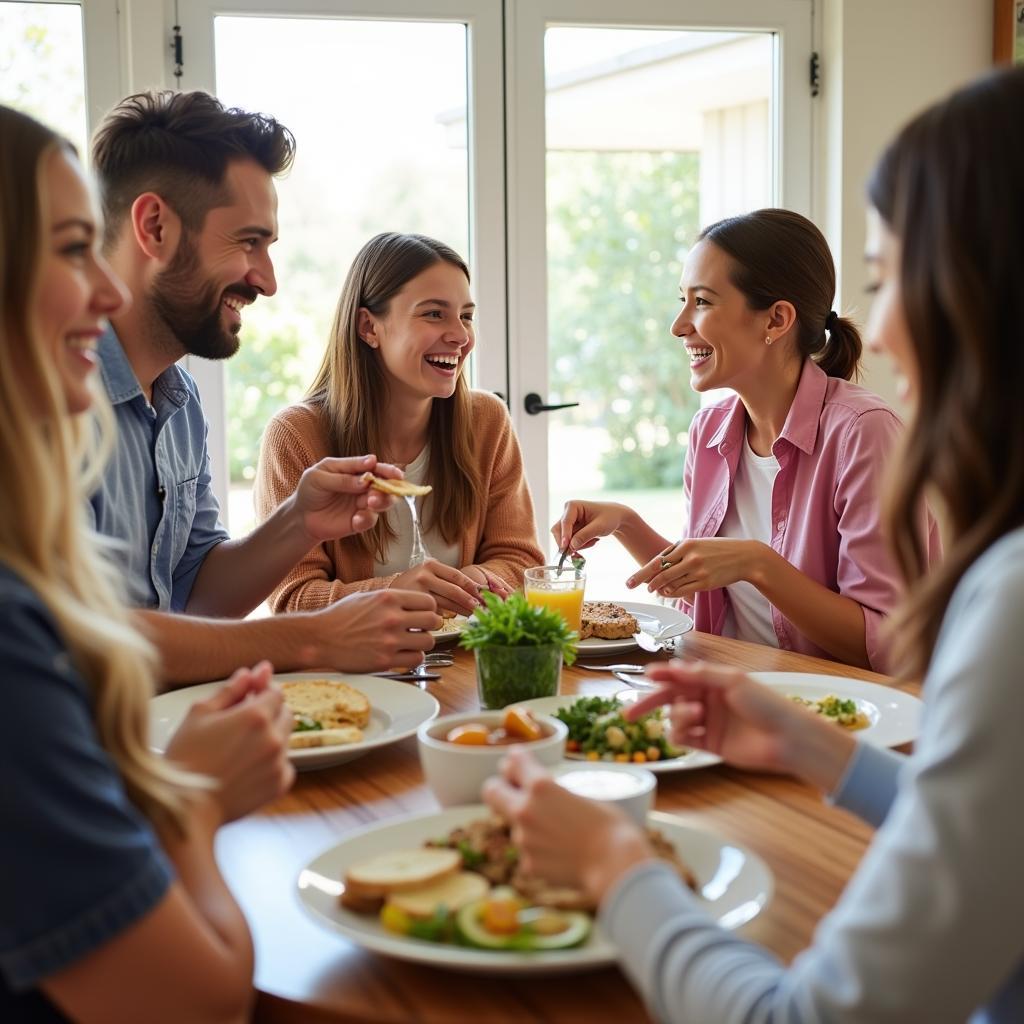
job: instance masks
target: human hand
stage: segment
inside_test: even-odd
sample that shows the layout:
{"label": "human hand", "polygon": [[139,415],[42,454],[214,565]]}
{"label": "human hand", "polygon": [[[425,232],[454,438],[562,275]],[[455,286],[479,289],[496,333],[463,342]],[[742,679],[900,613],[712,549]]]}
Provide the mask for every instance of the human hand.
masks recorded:
{"label": "human hand", "polygon": [[857,743],[848,733],[816,717],[739,670],[698,662],[690,663],[675,660],[650,666],[646,676],[660,688],[626,707],[624,714],[630,721],[662,705],[668,705],[671,722],[671,740],[674,745],[698,747],[716,754],[731,764],[746,769],[793,773],[827,792],[835,788]]}
{"label": "human hand", "polygon": [[616,880],[632,867],[653,857],[647,838],[621,810],[609,804],[577,796],[558,784],[526,750],[513,748],[501,764],[502,777],[489,779],[483,786],[483,798],[495,813],[510,824],[513,845],[518,850],[523,870],[554,885],[580,887],[598,905]]}
{"label": "human hand", "polygon": [[325,458],[305,470],[292,497],[292,511],[310,545],[359,533],[374,527],[379,514],[393,505],[394,497],[371,487],[362,475],[368,471],[382,478],[401,479],[403,474],[396,466],[378,462],[375,455],[346,458]]}
{"label": "human hand", "polygon": [[441,628],[442,621],[436,610],[436,602],[429,594],[392,588],[352,594],[325,608],[308,614],[316,641],[301,660],[311,667],[328,667],[345,672],[370,672],[398,668],[411,668],[421,663],[425,652],[433,648],[435,642],[429,631]]}
{"label": "human hand", "polygon": [[593,546],[601,537],[613,534],[620,529],[630,511],[627,507],[616,503],[572,500],[566,503],[561,517],[552,527],[551,532],[560,550],[581,551]]}
{"label": "human hand", "polygon": [[293,714],[284,703],[281,692],[269,686],[273,668],[265,660],[252,669],[240,668],[211,698],[194,703],[168,745],[165,757],[190,771],[211,777],[218,784],[212,794],[218,807],[221,824],[238,819],[288,791],[296,773],[287,758],[288,740],[293,728]]}
{"label": "human hand", "polygon": [[690,600],[696,592],[725,587],[740,581],[753,582],[766,546],[758,541],[717,537],[684,540],[670,546],[645,564],[627,580],[626,586],[632,588],[647,582],[648,591],[663,596]]}
{"label": "human hand", "polygon": [[435,599],[438,609],[446,609],[470,616],[481,603],[480,598],[481,583],[460,570],[450,567],[434,558],[428,558],[425,562],[398,575],[393,584],[393,588],[417,591],[430,595]]}
{"label": "human hand", "polygon": [[515,590],[512,586],[499,576],[483,566],[474,564],[462,567],[462,573],[485,589],[489,590],[502,599],[506,598]]}

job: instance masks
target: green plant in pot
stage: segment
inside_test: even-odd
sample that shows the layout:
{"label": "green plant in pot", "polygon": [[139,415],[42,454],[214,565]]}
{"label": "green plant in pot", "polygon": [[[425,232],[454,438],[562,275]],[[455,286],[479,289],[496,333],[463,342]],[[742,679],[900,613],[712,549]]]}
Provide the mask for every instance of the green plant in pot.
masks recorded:
{"label": "green plant in pot", "polygon": [[485,606],[477,609],[461,635],[461,646],[475,652],[480,700],[483,708],[498,709],[522,700],[554,695],[558,692],[562,663],[571,664],[575,660],[577,633],[569,628],[561,615],[546,608],[531,606],[522,594],[515,593],[503,601],[491,592],[483,591],[482,596]]}

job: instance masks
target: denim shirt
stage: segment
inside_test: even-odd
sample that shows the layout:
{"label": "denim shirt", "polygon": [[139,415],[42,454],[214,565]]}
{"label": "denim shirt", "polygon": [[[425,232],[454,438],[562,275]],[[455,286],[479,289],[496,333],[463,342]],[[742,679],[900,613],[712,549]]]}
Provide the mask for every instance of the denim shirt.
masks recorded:
{"label": "denim shirt", "polygon": [[136,606],[183,612],[204,558],[212,548],[229,537],[219,520],[219,505],[212,491],[207,444],[208,428],[194,379],[175,364],[168,368],[153,383],[153,405],[149,404],[115,333],[110,328],[99,341],[102,378],[119,424],[117,446],[91,504],[97,531],[116,541],[114,557],[125,573],[130,601]]}

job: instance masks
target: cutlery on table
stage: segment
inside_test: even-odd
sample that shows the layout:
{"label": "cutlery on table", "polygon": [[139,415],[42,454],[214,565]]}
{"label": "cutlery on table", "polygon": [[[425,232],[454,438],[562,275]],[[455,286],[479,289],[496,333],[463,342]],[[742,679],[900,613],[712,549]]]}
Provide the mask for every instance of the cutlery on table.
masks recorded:
{"label": "cutlery on table", "polygon": [[427,671],[421,671],[415,669],[401,672],[375,672],[370,674],[376,677],[402,681],[438,680],[442,678],[440,674]]}
{"label": "cutlery on table", "polygon": [[654,634],[647,633],[641,630],[631,636],[641,649],[650,653],[655,653],[665,649],[666,644],[685,634],[691,627],[687,625],[672,624],[663,628]]}
{"label": "cutlery on table", "polygon": [[616,678],[635,689],[642,690],[650,690],[655,688],[656,684],[650,682],[645,677],[635,676],[625,672],[619,671],[615,671],[613,674]]}
{"label": "cutlery on table", "polygon": [[452,655],[442,654],[437,654],[427,653],[424,657],[424,663],[429,667],[445,667],[453,665],[454,661]]}
{"label": "cutlery on table", "polygon": [[614,673],[618,671],[632,673],[643,673],[643,666],[636,664],[625,663],[606,665],[588,664],[577,661],[575,667],[598,672],[605,672]]}

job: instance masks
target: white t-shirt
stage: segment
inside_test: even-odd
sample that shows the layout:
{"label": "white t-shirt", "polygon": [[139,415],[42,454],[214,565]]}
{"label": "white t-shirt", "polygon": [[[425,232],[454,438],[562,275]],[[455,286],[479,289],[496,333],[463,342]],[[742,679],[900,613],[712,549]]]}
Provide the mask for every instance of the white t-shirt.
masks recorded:
{"label": "white t-shirt", "polygon": [[[405,498],[397,498],[394,504],[385,514],[387,524],[397,535],[386,551],[386,561],[374,563],[374,577],[382,577],[404,572],[409,568],[409,561],[412,548],[412,525],[410,511]],[[454,568],[461,568],[461,543],[447,544],[435,528],[422,534],[428,556]],[[429,444],[420,453],[404,470],[405,479],[416,484],[423,484],[429,457]],[[431,498],[430,494],[421,499],[417,499],[417,509],[421,525],[424,521],[424,506]]]}
{"label": "white t-shirt", "polygon": [[[774,482],[780,467],[775,455],[757,456],[745,435],[743,447],[733,483],[730,505],[718,533],[719,537],[755,540],[770,544],[772,528],[771,503]],[[723,635],[777,647],[779,643],[772,621],[770,603],[753,584],[742,581],[726,587],[731,603],[723,628]]]}

